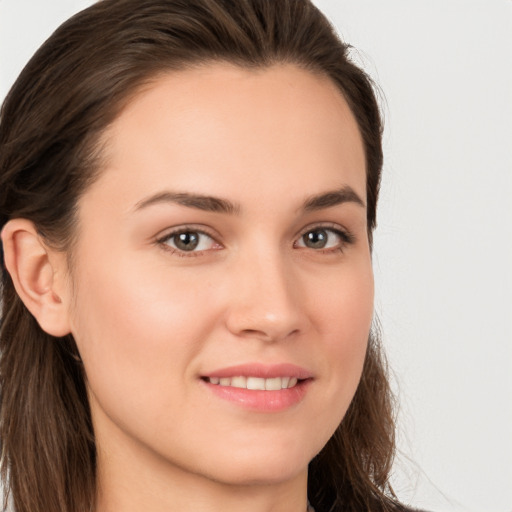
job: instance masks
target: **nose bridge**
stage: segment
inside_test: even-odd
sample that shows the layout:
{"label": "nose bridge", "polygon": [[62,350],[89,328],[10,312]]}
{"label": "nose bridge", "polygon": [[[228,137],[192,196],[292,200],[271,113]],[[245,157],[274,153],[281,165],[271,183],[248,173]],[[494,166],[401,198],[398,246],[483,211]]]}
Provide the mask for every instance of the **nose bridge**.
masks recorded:
{"label": "nose bridge", "polygon": [[238,259],[234,273],[234,283],[235,291],[231,305],[228,322],[231,331],[244,336],[250,335],[271,341],[282,339],[301,329],[301,323],[300,302],[297,293],[297,281],[293,271],[293,267],[287,259],[285,254],[277,248],[255,251],[249,256],[242,256]]}

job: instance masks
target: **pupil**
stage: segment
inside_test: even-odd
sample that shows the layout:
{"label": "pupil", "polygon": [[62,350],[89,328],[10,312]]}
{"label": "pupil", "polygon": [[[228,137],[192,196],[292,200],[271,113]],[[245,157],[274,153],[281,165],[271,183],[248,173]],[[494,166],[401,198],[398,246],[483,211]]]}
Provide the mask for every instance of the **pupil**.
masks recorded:
{"label": "pupil", "polygon": [[311,231],[305,234],[303,237],[304,242],[307,247],[318,249],[319,248],[324,248],[327,242],[328,235],[326,231],[319,229],[320,230]]}
{"label": "pupil", "polygon": [[199,237],[197,233],[191,232],[186,232],[175,235],[174,242],[177,248],[184,251],[192,251],[198,246],[199,242]]}

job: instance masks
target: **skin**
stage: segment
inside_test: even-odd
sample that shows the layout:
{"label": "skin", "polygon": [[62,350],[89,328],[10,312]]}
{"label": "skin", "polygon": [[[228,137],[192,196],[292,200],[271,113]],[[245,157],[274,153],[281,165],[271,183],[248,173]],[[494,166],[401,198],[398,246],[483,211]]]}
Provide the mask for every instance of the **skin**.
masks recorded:
{"label": "skin", "polygon": [[[321,450],[344,416],[360,378],[373,311],[373,278],[367,234],[364,150],[356,122],[340,92],[328,79],[286,64],[257,71],[216,63],[159,77],[134,98],[104,135],[104,171],[79,202],[78,240],[71,269],[64,269],[66,260],[46,248],[54,279],[43,273],[53,298],[66,312],[61,331],[71,331],[77,342],[85,368],[98,452],[98,511],[303,511],[306,507],[307,464]],[[297,364],[313,375],[303,400],[284,410],[272,412],[248,410],[214,395],[200,377],[217,369],[248,362]],[[166,200],[147,200],[168,192],[213,196],[233,203],[235,211],[208,211]],[[311,197],[348,188],[362,200],[309,209],[303,207]],[[205,232],[196,251],[179,251],[171,234],[176,229]],[[303,234],[318,234],[321,228],[328,241],[324,248],[307,246]],[[30,245],[19,227],[19,245]],[[41,312],[38,318],[43,326],[50,324]],[[16,231],[11,225],[3,238]]]}

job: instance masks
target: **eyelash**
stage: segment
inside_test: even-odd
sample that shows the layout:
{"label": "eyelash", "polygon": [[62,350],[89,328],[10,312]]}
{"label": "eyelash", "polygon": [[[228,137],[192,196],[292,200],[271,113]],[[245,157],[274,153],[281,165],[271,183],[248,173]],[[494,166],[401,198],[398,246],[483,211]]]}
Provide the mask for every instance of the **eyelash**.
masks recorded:
{"label": "eyelash", "polygon": [[[303,241],[305,236],[309,233],[312,233],[316,231],[324,231],[335,235],[339,238],[339,242],[335,247],[315,249],[308,248],[324,254],[335,253],[343,253],[347,246],[354,244],[356,240],[354,235],[344,228],[331,224],[321,224],[311,227],[309,227],[302,232],[294,244],[296,248],[299,241]],[[309,249],[305,246],[300,246],[299,249]]]}
{"label": "eyelash", "polygon": [[[209,250],[217,250],[221,248],[221,245],[215,240],[215,236],[209,233],[203,228],[199,228],[195,226],[183,226],[165,234],[164,236],[157,238],[156,243],[163,248],[162,249],[178,256],[179,257],[195,257],[202,256]],[[213,244],[218,245],[220,248],[195,251],[187,251],[174,247],[170,246],[168,242],[175,237],[176,237],[182,234],[196,234],[205,236],[211,239]]]}
{"label": "eyelash", "polygon": [[[156,242],[164,250],[181,257],[196,257],[205,255],[209,250],[218,250],[222,248],[221,244],[216,241],[215,236],[207,232],[204,228],[200,228],[193,226],[182,226],[158,238]],[[331,253],[343,253],[347,246],[355,243],[355,237],[347,230],[331,224],[329,225],[316,225],[303,230],[292,246],[295,248],[301,249],[310,249],[318,253],[328,254]],[[205,236],[211,239],[213,244],[219,247],[210,249],[186,251],[169,245],[170,240],[182,234],[196,234],[200,236]],[[309,233],[316,231],[324,231],[336,235],[340,241],[335,247],[323,248],[314,249],[310,247],[297,245],[300,241],[304,241],[304,237]],[[202,243],[199,240],[198,244]]]}

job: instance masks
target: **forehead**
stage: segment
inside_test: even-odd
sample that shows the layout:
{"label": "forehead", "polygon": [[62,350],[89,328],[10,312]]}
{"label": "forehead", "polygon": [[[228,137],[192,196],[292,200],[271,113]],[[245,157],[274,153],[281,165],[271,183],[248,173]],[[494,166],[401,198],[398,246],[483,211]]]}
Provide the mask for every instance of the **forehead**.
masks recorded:
{"label": "forehead", "polygon": [[121,183],[128,180],[137,182],[138,195],[154,193],[159,186],[222,196],[230,195],[243,196],[244,192],[257,190],[266,184],[275,190],[308,189],[309,194],[321,193],[325,188],[338,188],[348,182],[365,197],[365,162],[363,146],[357,124],[342,94],[329,78],[303,70],[293,65],[277,65],[261,69],[247,69],[224,63],[214,63],[187,70],[160,75],[134,97],[105,134],[106,161],[105,172],[99,182]]}

